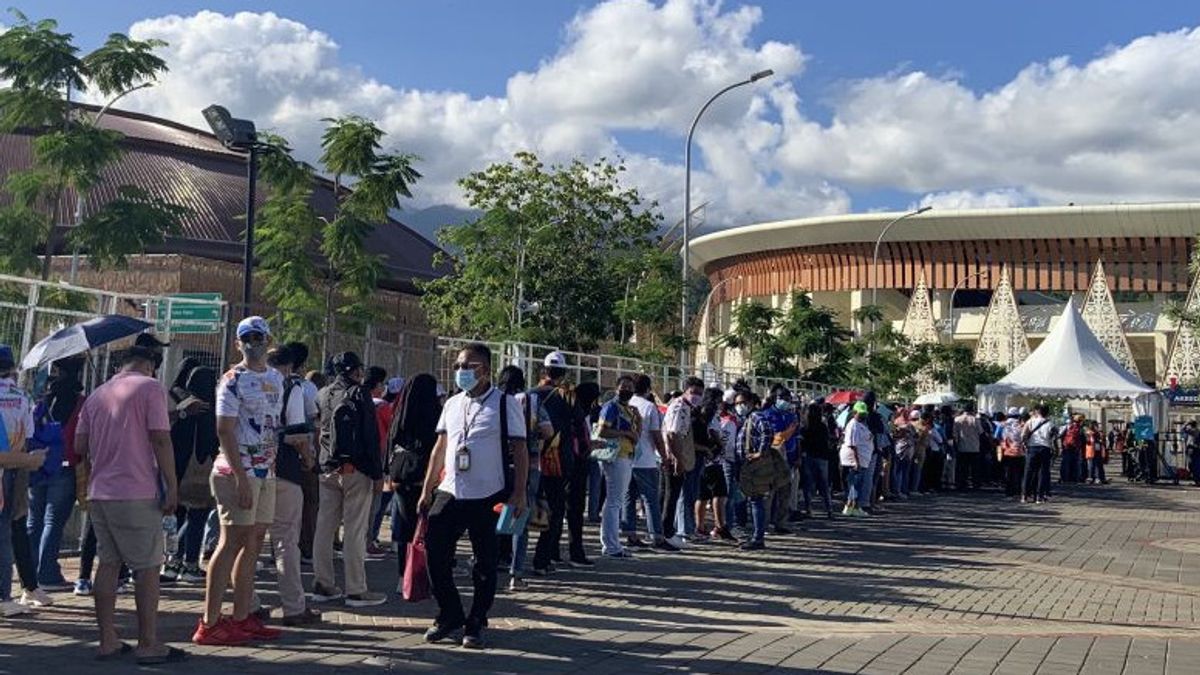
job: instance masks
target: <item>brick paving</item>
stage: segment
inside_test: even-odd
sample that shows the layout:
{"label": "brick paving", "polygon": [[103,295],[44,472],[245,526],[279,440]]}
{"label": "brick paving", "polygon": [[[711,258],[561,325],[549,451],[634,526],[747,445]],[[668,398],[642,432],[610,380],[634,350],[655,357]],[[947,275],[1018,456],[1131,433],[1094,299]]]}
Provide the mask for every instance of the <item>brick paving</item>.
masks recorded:
{"label": "brick paving", "polygon": [[[769,538],[769,550],[745,554],[727,546],[709,545],[675,555],[645,554],[630,562],[601,561],[593,571],[560,570],[518,594],[499,592],[485,653],[421,643],[433,606],[396,601],[366,611],[327,606],[325,625],[289,632],[282,641],[246,648],[198,648],[185,643],[200,611],[202,588],[184,585],[164,588],[160,633],[194,653],[192,659],[172,672],[276,673],[499,672],[630,673],[673,671],[707,673],[1200,673],[1200,519],[1196,512],[1200,489],[1117,484],[1064,489],[1050,505],[1023,507],[990,492],[922,498],[890,505],[884,518],[808,521],[795,536]],[[139,670],[132,661],[101,664],[90,660],[96,634],[90,600],[58,593],[55,606],[12,621],[0,620],[0,673],[122,673]],[[395,559],[367,563],[374,590],[395,589]],[[124,638],[134,638],[132,596],[121,596],[118,611]],[[258,585],[266,603],[274,603],[272,574],[262,574]],[[594,551],[599,536],[593,529],[588,533]]]}

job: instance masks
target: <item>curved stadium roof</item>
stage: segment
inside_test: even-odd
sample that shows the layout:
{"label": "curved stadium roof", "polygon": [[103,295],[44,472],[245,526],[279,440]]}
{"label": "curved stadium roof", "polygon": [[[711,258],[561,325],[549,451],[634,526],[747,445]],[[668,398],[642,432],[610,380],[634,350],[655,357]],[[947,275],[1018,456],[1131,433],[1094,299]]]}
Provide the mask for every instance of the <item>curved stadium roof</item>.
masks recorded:
{"label": "curved stadium roof", "polygon": [[[233,262],[242,261],[246,181],[246,158],[225,148],[212,134],[170,121],[138,113],[109,109],[101,121],[101,126],[123,133],[125,154],[105,172],[105,179],[86,196],[84,214],[115,197],[117,186],[124,184],[136,185],[161,198],[188,208],[190,212],[184,219],[182,233],[147,253],[173,253]],[[416,292],[415,280],[432,279],[448,271],[434,267],[433,257],[440,249],[397,220],[378,223],[366,247],[384,257],[383,287],[409,293]],[[11,171],[31,166],[31,135],[24,133],[0,134],[0,182]],[[335,207],[331,181],[319,178],[311,201],[321,215],[332,216]],[[267,190],[260,181],[256,197],[258,204],[266,200]],[[67,204],[74,204],[74,195],[67,195]]]}

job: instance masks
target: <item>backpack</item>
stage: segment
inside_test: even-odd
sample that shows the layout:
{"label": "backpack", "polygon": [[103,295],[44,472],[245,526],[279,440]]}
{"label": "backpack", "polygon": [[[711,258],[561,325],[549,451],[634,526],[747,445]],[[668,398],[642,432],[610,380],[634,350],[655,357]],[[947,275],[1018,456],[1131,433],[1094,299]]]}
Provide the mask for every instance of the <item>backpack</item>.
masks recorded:
{"label": "backpack", "polygon": [[[283,441],[284,436],[307,431],[307,423],[302,430],[296,428],[301,425],[281,426],[277,429],[279,450],[276,456],[276,473],[278,477],[299,485],[303,479],[303,467],[298,450]],[[282,416],[286,418],[289,403],[292,392],[302,388],[302,382],[294,375],[285,379],[282,403]]]}

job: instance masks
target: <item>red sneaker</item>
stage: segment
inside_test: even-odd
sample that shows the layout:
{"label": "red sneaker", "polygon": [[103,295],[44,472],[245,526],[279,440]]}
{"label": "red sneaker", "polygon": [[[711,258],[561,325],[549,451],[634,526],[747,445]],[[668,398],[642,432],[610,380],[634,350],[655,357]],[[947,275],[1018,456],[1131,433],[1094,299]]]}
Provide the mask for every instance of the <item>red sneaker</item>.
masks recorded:
{"label": "red sneaker", "polygon": [[211,626],[205,626],[202,617],[198,622],[197,628],[192,638],[194,644],[208,646],[240,646],[252,641],[253,637],[242,630],[230,618],[222,616],[217,623]]}
{"label": "red sneaker", "polygon": [[246,619],[239,623],[235,623],[236,627],[245,634],[249,635],[252,639],[273,640],[280,638],[282,634],[281,630],[266,626],[260,618],[253,614],[249,614]]}

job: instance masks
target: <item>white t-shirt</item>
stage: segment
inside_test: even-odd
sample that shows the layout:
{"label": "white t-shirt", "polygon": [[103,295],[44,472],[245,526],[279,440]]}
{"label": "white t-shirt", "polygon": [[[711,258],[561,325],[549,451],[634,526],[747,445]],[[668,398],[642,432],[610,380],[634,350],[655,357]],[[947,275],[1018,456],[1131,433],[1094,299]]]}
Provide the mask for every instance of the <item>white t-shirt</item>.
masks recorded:
{"label": "white t-shirt", "polygon": [[302,378],[301,385],[301,390],[303,401],[303,410],[307,420],[310,421],[315,420],[318,415],[318,410],[317,400],[319,391],[317,387],[313,382]]}
{"label": "white t-shirt", "polygon": [[[277,433],[286,423],[281,422],[284,378],[280,372],[270,367],[263,371],[254,371],[241,366],[237,366],[225,373],[217,387],[216,417],[237,417],[236,435],[244,469],[261,478],[274,475],[274,466],[277,449]],[[288,422],[297,423],[305,419],[303,396],[289,398]],[[233,472],[223,453],[214,460],[213,473],[225,475]]]}
{"label": "white t-shirt", "polygon": [[860,468],[870,468],[874,452],[873,436],[866,424],[861,422],[855,417],[846,426],[839,454],[840,464],[844,466],[851,466],[855,465]]}
{"label": "white t-shirt", "polygon": [[35,425],[33,417],[33,405],[30,399],[22,389],[18,387],[12,378],[2,378],[0,382],[0,415],[8,435],[9,448],[16,448],[22,441],[32,438],[35,430]]}
{"label": "white t-shirt", "polygon": [[723,416],[719,415],[714,417],[712,428],[716,431],[720,438],[722,443],[722,452],[719,458],[726,462],[735,462],[738,449],[737,439],[738,431],[738,425],[736,419],[732,416]]}
{"label": "white t-shirt", "polygon": [[[504,488],[505,470],[501,445],[500,400],[503,394],[493,387],[477,399],[469,397],[465,392],[460,392],[449,399],[444,407],[436,428],[437,433],[446,435],[444,466],[444,476],[438,489],[453,495],[458,499],[482,499],[496,494]],[[509,440],[524,440],[527,434],[523,408],[513,396],[508,396],[506,407]],[[465,445],[470,450],[470,469],[460,474],[457,469],[457,453]]]}
{"label": "white t-shirt", "polygon": [[637,410],[642,420],[642,425],[637,447],[633,468],[638,469],[657,468],[660,461],[654,440],[655,435],[661,433],[662,427],[662,416],[656,404],[646,398],[636,395],[630,399],[630,406]]}

